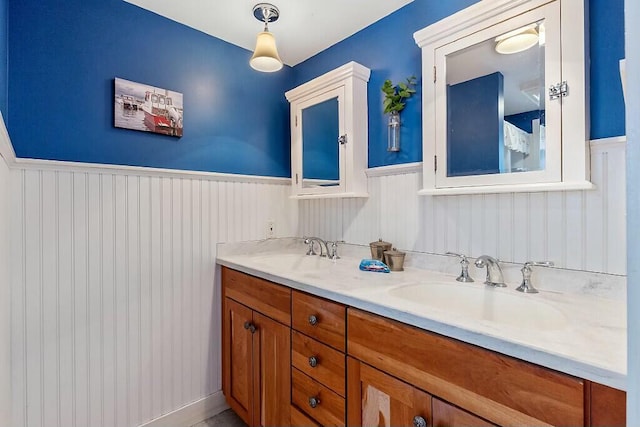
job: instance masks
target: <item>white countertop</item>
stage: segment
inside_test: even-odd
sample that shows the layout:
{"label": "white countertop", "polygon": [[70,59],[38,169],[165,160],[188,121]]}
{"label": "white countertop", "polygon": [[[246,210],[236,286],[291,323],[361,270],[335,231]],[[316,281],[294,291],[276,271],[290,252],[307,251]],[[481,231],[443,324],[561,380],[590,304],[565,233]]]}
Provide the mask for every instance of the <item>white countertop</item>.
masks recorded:
{"label": "white countertop", "polygon": [[[424,254],[408,253],[405,271],[388,273],[363,272],[358,267],[361,259],[367,256],[368,248],[349,245],[342,246],[342,258],[336,261],[304,255],[306,247],[299,240],[278,239],[266,241],[219,245],[217,263],[253,275],[447,336],[553,369],[619,389],[626,390],[626,304],[623,298],[620,283],[625,278],[556,269],[546,269],[534,283],[541,291],[537,294],[523,294],[514,290],[519,279],[514,265],[503,267],[508,288],[490,288],[482,283],[483,272],[471,266],[470,270],[476,279],[475,283],[460,283],[456,281],[458,263],[455,258]],[[398,295],[414,286],[444,292],[445,302],[433,300],[425,301],[418,296],[408,299]],[[487,305],[492,312],[491,320],[482,317]],[[416,268],[409,265],[431,265],[432,269]],[[428,293],[431,299],[437,294]]]}

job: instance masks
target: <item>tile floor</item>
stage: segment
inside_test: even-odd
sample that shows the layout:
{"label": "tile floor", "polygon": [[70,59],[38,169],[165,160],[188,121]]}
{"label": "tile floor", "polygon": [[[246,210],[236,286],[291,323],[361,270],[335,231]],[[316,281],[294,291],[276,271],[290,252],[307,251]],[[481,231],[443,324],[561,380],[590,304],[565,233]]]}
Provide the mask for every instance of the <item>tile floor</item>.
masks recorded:
{"label": "tile floor", "polygon": [[248,427],[231,409],[229,409],[215,416],[193,426],[191,427]]}

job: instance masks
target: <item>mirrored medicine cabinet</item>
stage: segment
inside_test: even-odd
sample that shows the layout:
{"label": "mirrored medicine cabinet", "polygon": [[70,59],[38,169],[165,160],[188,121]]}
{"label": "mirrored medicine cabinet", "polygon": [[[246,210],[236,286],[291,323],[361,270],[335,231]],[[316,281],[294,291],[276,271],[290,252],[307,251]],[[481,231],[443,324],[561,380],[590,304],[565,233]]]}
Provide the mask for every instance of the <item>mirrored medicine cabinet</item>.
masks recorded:
{"label": "mirrored medicine cabinet", "polygon": [[423,189],[419,192],[426,195],[560,190],[593,188],[589,176],[588,100],[586,88],[586,28],[584,0],[482,0],[473,5],[415,33],[414,38],[422,50],[423,76]]}
{"label": "mirrored medicine cabinet", "polygon": [[355,62],[351,62],[284,93],[291,107],[291,151],[292,173],[292,198],[368,197],[366,175],[368,156],[367,85],[370,74],[369,69]]}

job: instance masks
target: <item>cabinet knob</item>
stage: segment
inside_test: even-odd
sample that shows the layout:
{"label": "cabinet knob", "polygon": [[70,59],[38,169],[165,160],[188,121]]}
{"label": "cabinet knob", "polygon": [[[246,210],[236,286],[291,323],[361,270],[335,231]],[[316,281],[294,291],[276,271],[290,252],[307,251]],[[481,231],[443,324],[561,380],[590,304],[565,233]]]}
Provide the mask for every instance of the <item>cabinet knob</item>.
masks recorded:
{"label": "cabinet knob", "polygon": [[255,325],[248,321],[247,320],[244,324],[244,329],[249,330],[252,334],[255,333],[256,329]]}
{"label": "cabinet knob", "polygon": [[427,427],[427,423],[425,419],[421,416],[415,416],[413,419],[413,426],[416,427]]}
{"label": "cabinet knob", "polygon": [[316,315],[310,315],[308,319],[310,325],[314,326],[318,324],[318,319]]}
{"label": "cabinet knob", "polygon": [[312,356],[308,358],[309,364],[312,368],[314,368],[316,367],[318,363],[318,358],[317,360],[316,356]]}
{"label": "cabinet knob", "polygon": [[309,400],[309,406],[312,408],[316,408],[320,403],[320,399],[316,397],[310,397]]}

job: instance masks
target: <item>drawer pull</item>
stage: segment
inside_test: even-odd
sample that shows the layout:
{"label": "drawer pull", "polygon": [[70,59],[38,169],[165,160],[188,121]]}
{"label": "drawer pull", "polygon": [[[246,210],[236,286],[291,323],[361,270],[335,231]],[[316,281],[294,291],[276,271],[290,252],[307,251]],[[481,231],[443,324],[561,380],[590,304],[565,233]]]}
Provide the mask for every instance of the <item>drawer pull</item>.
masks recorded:
{"label": "drawer pull", "polygon": [[318,360],[316,356],[312,356],[308,358],[309,364],[312,368],[315,368],[318,364]]}
{"label": "drawer pull", "polygon": [[310,325],[313,326],[317,325],[318,323],[318,319],[316,315],[310,315],[308,319]]}
{"label": "drawer pull", "polygon": [[320,399],[316,397],[310,397],[309,400],[309,406],[312,408],[316,408],[320,403]]}
{"label": "drawer pull", "polygon": [[415,416],[413,419],[413,426],[416,427],[427,427],[427,424],[426,419],[420,416]]}
{"label": "drawer pull", "polygon": [[244,329],[245,329],[249,330],[252,334],[255,333],[256,329],[255,325],[248,321],[247,320],[244,324]]}

